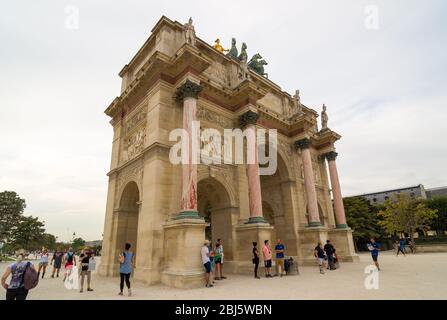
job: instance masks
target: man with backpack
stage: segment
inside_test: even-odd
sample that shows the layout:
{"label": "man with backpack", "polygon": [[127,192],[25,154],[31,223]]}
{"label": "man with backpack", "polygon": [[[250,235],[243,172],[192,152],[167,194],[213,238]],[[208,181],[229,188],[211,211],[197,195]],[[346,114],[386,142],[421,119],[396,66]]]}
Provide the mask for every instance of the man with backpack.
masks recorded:
{"label": "man with backpack", "polygon": [[[26,300],[29,290],[33,288],[37,285],[39,278],[35,269],[32,263],[24,261],[25,252],[20,252],[17,258],[16,262],[7,267],[1,279],[1,283],[2,287],[6,289],[6,300]],[[6,280],[11,274],[11,279],[9,284],[6,284]]]}

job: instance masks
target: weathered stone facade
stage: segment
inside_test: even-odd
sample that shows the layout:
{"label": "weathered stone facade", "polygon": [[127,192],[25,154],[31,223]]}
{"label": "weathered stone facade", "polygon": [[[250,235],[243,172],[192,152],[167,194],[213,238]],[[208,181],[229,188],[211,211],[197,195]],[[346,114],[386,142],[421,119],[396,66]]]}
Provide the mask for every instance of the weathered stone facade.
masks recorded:
{"label": "weathered stone facade", "polygon": [[[317,131],[317,112],[301,104],[298,112],[291,113],[292,97],[273,82],[251,70],[245,79],[238,76],[240,69],[238,61],[217,51],[199,38],[186,43],[184,25],[162,17],[153,29],[152,34],[135,56],[119,73],[122,78],[122,92],[105,111],[110,117],[114,132],[103,244],[103,255],[100,273],[104,275],[116,275],[118,271],[118,256],[125,242],[131,242],[136,253],[135,277],[151,285],[160,282],[179,287],[193,287],[201,284],[203,271],[199,251],[208,227],[213,240],[220,238],[224,241],[226,271],[243,272],[251,268],[251,242],[280,237],[286,245],[286,255],[295,257],[300,263],[314,263],[313,250],[317,242],[331,238],[342,260],[349,261],[356,259],[351,232],[345,222],[336,220],[345,218],[342,206],[334,215],[326,159],[334,160],[334,143],[341,137],[329,129]],[[202,128],[213,128],[221,132],[226,128],[240,127],[241,115],[248,127],[278,129],[278,168],[275,175],[259,177],[257,164],[251,168],[246,164],[173,165],[169,159],[170,147],[175,143],[168,140],[172,129],[188,127],[188,121],[199,120]],[[254,113],[257,117],[243,116],[248,112]],[[210,220],[211,226],[203,220],[204,215]],[[256,194],[256,184],[260,185],[260,193]],[[331,177],[332,183],[338,183],[338,178]],[[331,174],[337,171],[333,164]]]}

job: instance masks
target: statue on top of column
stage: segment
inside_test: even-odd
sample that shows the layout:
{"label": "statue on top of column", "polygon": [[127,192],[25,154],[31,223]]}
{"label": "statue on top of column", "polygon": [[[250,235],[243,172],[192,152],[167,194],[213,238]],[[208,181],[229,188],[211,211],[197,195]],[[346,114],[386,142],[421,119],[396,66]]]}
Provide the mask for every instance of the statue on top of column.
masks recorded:
{"label": "statue on top of column", "polygon": [[215,45],[214,43],[213,48],[220,52],[221,53],[223,53],[229,51],[228,49],[224,49],[222,45],[220,44],[220,40],[218,37],[215,41]]}
{"label": "statue on top of column", "polygon": [[244,61],[246,64],[248,60],[248,55],[246,49],[247,51],[247,46],[245,42],[243,44],[242,42],[241,52],[239,56],[238,55],[238,59],[241,61]]}
{"label": "statue on top of column", "polygon": [[228,57],[238,59],[238,51],[236,47],[236,39],[234,38],[232,38],[232,41],[231,48],[227,54]]}
{"label": "statue on top of column", "polygon": [[249,75],[248,62],[247,63],[248,58],[247,51],[246,53],[247,45],[244,43],[243,42],[240,55],[236,58],[240,61],[239,66],[240,64],[239,78],[243,81],[249,79]]}
{"label": "statue on top of column", "polygon": [[322,126],[321,130],[326,130],[328,129],[327,124],[328,120],[328,116],[326,110],[326,106],[327,105],[323,104],[323,108],[321,114],[321,126]]}
{"label": "statue on top of column", "polygon": [[195,46],[195,39],[196,41],[195,31],[192,18],[190,16],[188,23],[186,23],[184,24],[185,34],[185,39],[186,43],[191,44],[189,45]]}

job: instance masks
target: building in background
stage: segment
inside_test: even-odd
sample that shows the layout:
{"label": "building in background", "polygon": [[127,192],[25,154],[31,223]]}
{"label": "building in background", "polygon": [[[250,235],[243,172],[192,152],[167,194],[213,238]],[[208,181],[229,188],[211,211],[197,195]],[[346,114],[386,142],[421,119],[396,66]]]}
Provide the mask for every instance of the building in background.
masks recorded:
{"label": "building in background", "polygon": [[427,189],[421,184],[418,185],[388,190],[371,193],[356,195],[357,196],[361,196],[367,199],[371,204],[376,205],[382,204],[391,197],[395,194],[406,194],[412,198],[432,199],[435,197],[443,196],[447,196],[447,187],[442,187]]}

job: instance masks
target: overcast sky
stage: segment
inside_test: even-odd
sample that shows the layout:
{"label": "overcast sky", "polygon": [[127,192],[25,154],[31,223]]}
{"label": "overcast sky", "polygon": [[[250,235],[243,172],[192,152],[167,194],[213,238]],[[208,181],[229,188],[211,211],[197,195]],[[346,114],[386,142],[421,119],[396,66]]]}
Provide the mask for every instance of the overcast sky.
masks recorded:
{"label": "overcast sky", "polygon": [[[423,183],[426,188],[446,185],[447,135],[447,53],[447,4],[443,0],[327,1],[115,1],[112,6],[111,1],[16,1],[2,4],[0,15],[0,190],[14,190],[27,201],[26,214],[38,216],[46,221],[47,231],[56,235],[62,240],[69,240],[73,232],[88,240],[101,239],[106,203],[107,177],[110,161],[112,130],[109,119],[103,112],[120,91],[120,79],[117,74],[148,38],[152,28],[162,15],[184,23],[192,15],[198,36],[211,44],[217,36],[228,48],[232,37],[247,43],[249,56],[259,51],[269,64],[266,68],[270,78],[288,92],[300,89],[303,103],[319,111],[323,102],[328,106],[329,126],[344,137],[337,143],[339,173],[344,195],[351,195]],[[77,9],[79,13],[78,28],[70,18]]]}

